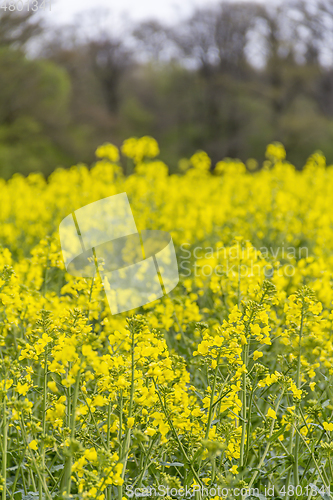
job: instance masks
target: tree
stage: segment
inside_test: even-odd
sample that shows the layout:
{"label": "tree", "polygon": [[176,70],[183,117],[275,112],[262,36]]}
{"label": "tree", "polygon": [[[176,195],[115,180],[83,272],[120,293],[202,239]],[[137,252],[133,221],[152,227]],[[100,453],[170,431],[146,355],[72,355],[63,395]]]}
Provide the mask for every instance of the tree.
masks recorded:
{"label": "tree", "polygon": [[40,17],[34,11],[30,10],[31,11],[24,10],[20,12],[16,10],[13,11],[0,9],[0,46],[9,46],[22,49],[26,47],[28,43],[37,37],[42,34],[43,28]]}

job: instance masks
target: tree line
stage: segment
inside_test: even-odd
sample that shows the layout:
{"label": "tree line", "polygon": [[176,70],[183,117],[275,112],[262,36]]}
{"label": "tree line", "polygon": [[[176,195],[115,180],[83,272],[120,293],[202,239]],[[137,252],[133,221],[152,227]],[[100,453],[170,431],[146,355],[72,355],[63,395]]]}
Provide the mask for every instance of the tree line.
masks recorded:
{"label": "tree line", "polygon": [[77,162],[93,162],[96,147],[107,140],[118,145],[129,136],[153,135],[160,143],[162,159],[176,172],[180,158],[188,157],[199,149],[205,150],[215,162],[227,157],[263,160],[266,144],[280,140],[285,146],[290,160],[300,168],[311,153],[319,149],[333,163],[333,0],[286,0],[276,5],[225,1],[213,7],[197,8],[186,18],[171,26],[155,20],[148,20],[132,26],[120,34],[105,28],[98,29],[98,15],[94,29],[83,29],[82,24],[50,29],[38,13],[0,11],[0,176],[7,178],[16,172],[42,171],[47,175],[59,166],[68,167]]}

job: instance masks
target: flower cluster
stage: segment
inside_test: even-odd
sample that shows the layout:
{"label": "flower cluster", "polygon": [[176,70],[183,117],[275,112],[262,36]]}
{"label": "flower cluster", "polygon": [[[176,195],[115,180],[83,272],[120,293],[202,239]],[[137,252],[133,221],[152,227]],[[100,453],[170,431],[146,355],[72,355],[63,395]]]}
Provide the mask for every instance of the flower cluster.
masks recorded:
{"label": "flower cluster", "polygon": [[[120,150],[109,142],[96,149],[97,162],[90,168],[84,165],[56,170],[46,181],[41,174],[16,175],[7,182],[1,181],[0,216],[0,368],[1,487],[4,498],[41,498],[126,499],[126,486],[148,488],[160,483],[170,488],[184,486],[259,488],[268,483],[277,488],[310,484],[326,487],[333,481],[331,460],[333,431],[331,389],[333,370],[333,289],[332,285],[333,251],[331,199],[333,172],[319,151],[310,157],[303,171],[298,171],[285,160],[285,150],[279,142],[268,146],[262,170],[257,163],[225,159],[213,166],[206,152],[198,151],[189,159],[181,160],[179,174],[169,175],[168,167],[158,159],[159,146],[152,137],[126,139]],[[101,279],[76,278],[65,272],[57,226],[67,214],[89,203],[122,192],[128,193],[139,230],[150,228],[171,232],[179,261],[180,283],[172,293],[129,314],[111,315]]]}

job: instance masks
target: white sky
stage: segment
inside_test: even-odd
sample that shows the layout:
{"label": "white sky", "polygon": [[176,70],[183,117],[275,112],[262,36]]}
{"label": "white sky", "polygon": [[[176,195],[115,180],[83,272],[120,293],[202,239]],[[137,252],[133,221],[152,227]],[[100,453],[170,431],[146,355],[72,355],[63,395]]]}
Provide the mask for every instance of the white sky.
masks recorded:
{"label": "white sky", "polygon": [[125,21],[127,19],[134,21],[139,21],[150,18],[154,18],[169,23],[176,21],[189,13],[197,6],[202,6],[216,5],[220,0],[46,0],[46,4],[51,6],[51,13],[47,7],[45,14],[50,22],[59,24],[75,22],[77,15],[85,11],[104,9],[108,10],[110,14],[111,22]]}

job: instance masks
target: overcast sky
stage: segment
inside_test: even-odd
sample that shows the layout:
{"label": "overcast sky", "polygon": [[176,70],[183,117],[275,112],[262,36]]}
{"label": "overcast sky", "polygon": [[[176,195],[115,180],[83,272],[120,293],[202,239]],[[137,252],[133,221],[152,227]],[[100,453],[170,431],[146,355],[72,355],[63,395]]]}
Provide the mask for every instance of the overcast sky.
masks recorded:
{"label": "overcast sky", "polygon": [[59,24],[75,21],[77,15],[83,12],[99,8],[108,10],[112,18],[117,21],[128,18],[134,21],[138,21],[149,18],[154,18],[171,23],[191,12],[194,7],[201,6],[216,5],[220,0],[46,0],[51,3],[51,12],[45,12],[49,21]]}

